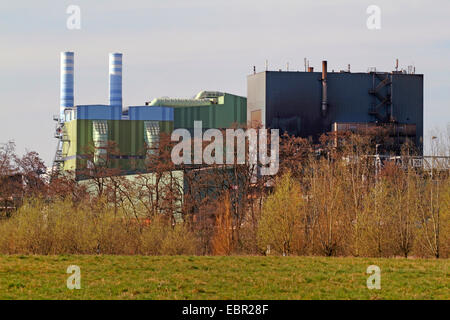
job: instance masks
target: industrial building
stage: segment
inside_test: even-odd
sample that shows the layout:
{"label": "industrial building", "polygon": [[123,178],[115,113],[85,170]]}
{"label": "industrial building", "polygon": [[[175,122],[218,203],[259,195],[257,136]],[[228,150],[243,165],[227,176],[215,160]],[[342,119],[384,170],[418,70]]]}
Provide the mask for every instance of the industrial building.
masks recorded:
{"label": "industrial building", "polygon": [[309,72],[265,71],[248,76],[248,88],[247,117],[253,125],[261,125],[268,128],[276,128],[293,135],[317,140],[321,134],[336,131],[351,131],[360,132],[371,127],[383,127],[395,141],[395,145],[399,146],[407,139],[413,140],[420,153],[423,149],[423,75],[404,71],[380,72],[375,70],[365,73],[353,73],[348,70],[339,72],[327,72],[327,61],[322,62],[322,72],[314,72],[313,68],[309,68]]}
{"label": "industrial building", "polygon": [[223,129],[232,127],[234,125],[247,125],[247,98],[226,93],[211,91],[202,91],[193,99],[181,99],[159,98],[145,104],[149,106],[159,106],[172,107],[174,110],[174,129],[181,128],[194,129],[194,121],[202,121],[202,126],[204,129],[215,128]]}
{"label": "industrial building", "polygon": [[228,128],[235,124],[242,125],[247,124],[246,98],[226,93],[214,91],[202,91],[194,99],[182,99],[158,98],[139,106],[131,106],[123,107],[122,88],[122,53],[110,53],[109,58],[109,104],[83,105],[76,105],[74,97],[74,52],[61,52],[61,83],[60,114],[53,119],[57,121],[56,136],[58,145],[54,160],[54,169],[77,173],[87,168],[99,165],[108,149],[110,143],[114,144],[117,150],[112,154],[108,155],[108,168],[119,169],[122,174],[130,174],[145,171],[145,160],[149,152],[157,148],[161,133],[170,133],[177,128],[194,129],[194,121],[201,120],[205,129],[212,128]]}
{"label": "industrial building", "polygon": [[[327,62],[323,60],[321,73],[309,68],[307,72],[265,71],[248,76],[247,98],[218,91],[203,91],[189,99],[157,98],[138,106],[123,106],[122,87],[122,53],[109,54],[109,104],[76,105],[74,95],[74,52],[62,52],[61,57],[61,83],[60,114],[56,116],[58,145],[53,168],[76,172],[99,162],[108,142],[114,142],[118,151],[110,156],[110,166],[121,170],[123,174],[131,174],[145,170],[145,160],[151,150],[157,147],[162,133],[169,133],[178,128],[193,130],[195,121],[202,121],[203,130],[211,128],[229,128],[233,126],[259,125],[316,141],[323,133],[346,131],[362,132],[371,128],[384,128],[396,147],[400,146],[408,139],[415,143],[420,153],[423,149],[423,75],[404,71],[380,72],[375,70],[365,73],[356,73],[348,71],[328,72]],[[92,158],[86,157],[89,148],[95,152]]]}
{"label": "industrial building", "polygon": [[[64,170],[69,171],[83,170],[91,165],[87,161],[94,161],[93,165],[101,165],[103,160],[101,154],[107,152],[113,146],[118,149],[107,157],[111,160],[107,164],[111,168],[120,169],[126,173],[132,173],[144,168],[146,155],[149,150],[157,147],[160,134],[164,132],[169,134],[173,129],[173,110],[165,107],[155,107],[150,114],[137,116],[133,112],[130,119],[124,120],[111,117],[110,106],[78,106],[71,109],[66,109],[66,115],[70,113],[73,120],[64,122],[63,138],[63,152]],[[140,107],[132,107],[131,109]]]}

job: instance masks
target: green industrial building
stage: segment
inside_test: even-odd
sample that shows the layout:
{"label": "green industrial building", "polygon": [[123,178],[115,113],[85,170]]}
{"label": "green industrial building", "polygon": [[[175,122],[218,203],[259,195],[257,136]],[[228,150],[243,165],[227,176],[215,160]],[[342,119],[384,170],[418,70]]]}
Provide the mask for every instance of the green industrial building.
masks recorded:
{"label": "green industrial building", "polygon": [[94,165],[101,165],[102,158],[101,154],[114,149],[114,153],[109,158],[108,165],[110,168],[119,169],[126,173],[140,171],[145,167],[145,158],[149,148],[156,147],[160,134],[165,133],[170,134],[173,129],[173,121],[117,120],[102,120],[76,119],[65,123],[64,128],[63,147],[64,171],[79,171],[89,167],[88,161],[94,160]]}
{"label": "green industrial building", "polygon": [[236,124],[245,125],[247,121],[247,98],[215,91],[203,91],[191,99],[181,99],[159,98],[140,106],[123,107],[122,90],[122,53],[109,53],[109,103],[105,105],[74,105],[74,52],[61,52],[60,114],[53,117],[57,124],[55,136],[58,140],[53,166],[54,170],[74,173],[78,178],[81,172],[98,166],[119,170],[119,174],[129,174],[146,172],[146,159],[148,155],[155,152],[159,145],[160,137],[163,133],[169,134],[175,129],[179,128],[190,129],[194,128],[194,121],[202,121],[203,128],[229,128]]}
{"label": "green industrial building", "polygon": [[202,121],[202,126],[204,129],[215,128],[221,129],[230,128],[234,125],[246,125],[247,121],[247,98],[231,94],[212,91],[202,91],[193,99],[181,99],[159,98],[147,103],[148,106],[162,106],[174,108],[174,129],[183,128],[190,129],[194,128],[194,121]]}
{"label": "green industrial building", "polygon": [[[64,172],[74,172],[77,176],[82,172],[92,167],[105,165],[109,168],[119,170],[121,174],[130,174],[146,171],[145,160],[149,152],[157,148],[161,134],[170,134],[174,129],[183,128],[190,130],[194,127],[194,121],[202,121],[203,129],[214,128],[222,129],[229,128],[235,125],[246,125],[247,119],[246,98],[226,93],[202,91],[193,99],[181,99],[157,98],[143,106],[131,106],[124,109],[120,106],[100,105],[82,105],[64,109],[64,121],[57,134],[62,142],[60,158]],[[106,164],[104,158],[108,159]]]}

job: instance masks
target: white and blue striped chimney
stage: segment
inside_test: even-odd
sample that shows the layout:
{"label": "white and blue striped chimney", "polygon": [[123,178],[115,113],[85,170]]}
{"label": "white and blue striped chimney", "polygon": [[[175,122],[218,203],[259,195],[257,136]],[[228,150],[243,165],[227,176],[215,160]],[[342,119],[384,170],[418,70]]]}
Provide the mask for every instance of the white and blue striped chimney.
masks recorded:
{"label": "white and blue striped chimney", "polygon": [[109,102],[110,106],[122,106],[122,53],[110,53],[109,56]]}
{"label": "white and blue striped chimney", "polygon": [[60,119],[63,123],[64,119],[64,109],[68,107],[74,107],[74,52],[61,52],[60,73]]}

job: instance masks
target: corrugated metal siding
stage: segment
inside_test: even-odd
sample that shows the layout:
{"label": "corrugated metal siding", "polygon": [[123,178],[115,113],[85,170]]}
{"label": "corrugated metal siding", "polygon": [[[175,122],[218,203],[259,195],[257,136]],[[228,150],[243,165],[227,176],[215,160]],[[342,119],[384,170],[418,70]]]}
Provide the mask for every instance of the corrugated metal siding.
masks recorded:
{"label": "corrugated metal siding", "polygon": [[[120,159],[111,160],[112,168],[120,168],[124,170],[130,170],[143,169],[146,161],[143,157],[145,153],[144,121],[138,120],[108,120],[108,140],[115,143],[119,149]],[[76,120],[66,123],[68,135],[70,142],[65,143],[65,150],[68,150],[66,157],[71,160],[65,161],[65,170],[71,170],[78,168],[82,168],[86,166],[86,160],[81,157],[93,146],[93,120],[80,119],[82,120]],[[173,131],[173,121],[159,121],[161,134],[168,134]]]}
{"label": "corrugated metal siding", "polygon": [[225,96],[219,98],[218,104],[209,106],[187,107],[178,107],[174,108],[174,128],[183,128],[190,129],[194,127],[194,121],[202,121],[203,128],[229,128],[235,123],[242,124],[246,124],[247,120],[247,113],[246,109],[247,105],[247,99],[243,97],[227,94],[223,95]]}
{"label": "corrugated metal siding", "polygon": [[[368,113],[375,104],[379,103],[373,95],[369,94],[369,90],[373,89],[374,75],[367,73],[328,73],[328,112],[324,118],[321,114],[321,103],[322,95],[321,72],[282,72],[270,71],[248,76],[249,112],[261,105],[265,118],[267,127],[277,128],[299,136],[317,138],[323,133],[331,131],[331,125],[335,122],[375,122],[376,118]],[[398,122],[408,124],[417,124],[417,144],[419,145],[420,136],[423,136],[423,75],[392,75],[393,82],[392,87],[393,114]],[[384,88],[381,93],[386,95],[388,89]],[[265,102],[261,92],[265,92]],[[386,108],[384,107],[380,111],[385,112]],[[376,79],[375,85],[380,82]]]}
{"label": "corrugated metal siding", "polygon": [[77,119],[86,120],[121,120],[122,106],[96,105],[79,105],[75,107],[77,111],[76,117]]}
{"label": "corrugated metal siding", "polygon": [[[367,122],[376,121],[375,117],[369,114],[369,110],[374,101],[374,97],[368,93],[371,88],[372,90],[373,77],[368,74],[357,73],[353,74],[345,73],[328,73],[328,100],[329,102],[327,119],[333,122]],[[318,80],[320,88],[322,83]],[[322,96],[320,91],[320,100]]]}
{"label": "corrugated metal siding", "polygon": [[76,156],[78,148],[77,141],[77,121],[71,121],[64,124],[64,128],[66,135],[71,139],[68,141],[64,141],[63,146],[63,156],[68,159],[64,162],[64,170],[74,170],[76,167]]}
{"label": "corrugated metal siding", "polygon": [[[308,73],[290,72],[266,72],[266,126],[269,128],[278,128],[291,134],[307,137],[316,135],[317,132],[323,132],[327,130],[329,121],[321,118],[320,104],[321,100],[321,85],[320,81],[321,73],[315,72]],[[292,128],[292,123],[300,123],[302,127]],[[287,127],[283,126],[274,126],[274,124],[281,124],[285,122]]]}
{"label": "corrugated metal siding", "polygon": [[172,107],[150,106],[130,106],[128,110],[129,120],[144,120],[169,121],[173,121],[174,117],[174,112]]}
{"label": "corrugated metal siding", "polygon": [[423,148],[423,141],[422,141],[424,133],[423,124],[424,111],[423,106],[423,75],[393,75],[393,83],[392,96],[394,116],[399,123],[416,124],[417,135],[416,136],[416,144]]}

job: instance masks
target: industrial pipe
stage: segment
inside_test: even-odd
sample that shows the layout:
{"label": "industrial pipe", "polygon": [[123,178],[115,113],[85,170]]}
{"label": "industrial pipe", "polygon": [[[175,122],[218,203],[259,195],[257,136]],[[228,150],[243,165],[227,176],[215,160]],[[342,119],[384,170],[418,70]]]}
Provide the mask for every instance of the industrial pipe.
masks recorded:
{"label": "industrial pipe", "polygon": [[321,110],[322,112],[322,116],[326,117],[328,106],[327,87],[327,61],[322,61],[322,106]]}

